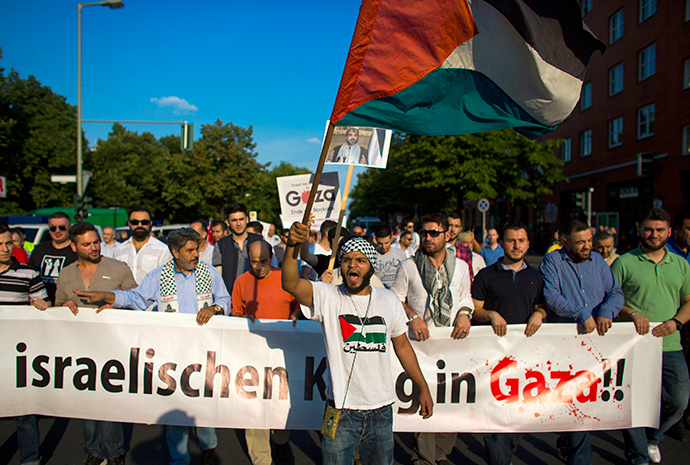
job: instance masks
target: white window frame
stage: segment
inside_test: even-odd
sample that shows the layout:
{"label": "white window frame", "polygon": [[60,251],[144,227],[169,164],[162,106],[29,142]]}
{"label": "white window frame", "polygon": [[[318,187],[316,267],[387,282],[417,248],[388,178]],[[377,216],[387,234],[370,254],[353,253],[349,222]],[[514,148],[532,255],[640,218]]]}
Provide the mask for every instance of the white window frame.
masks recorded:
{"label": "white window frame", "polygon": [[592,82],[590,81],[583,84],[581,92],[580,107],[581,110],[586,110],[592,106]]}
{"label": "white window frame", "polygon": [[684,156],[690,156],[690,125],[685,125],[682,129],[683,134],[682,135],[682,139],[683,143],[682,147],[682,151],[681,155]]}
{"label": "white window frame", "polygon": [[608,144],[609,148],[613,148],[618,147],[622,145],[623,127],[623,118],[624,117],[620,116],[609,121],[608,129],[609,133]]}
{"label": "white window frame", "polygon": [[609,24],[609,43],[612,44],[624,36],[624,9],[622,8],[610,17]]}
{"label": "white window frame", "polygon": [[641,50],[638,54],[638,81],[642,81],[652,76],[656,73],[656,42]]}
{"label": "white window frame", "polygon": [[586,157],[592,154],[592,129],[588,129],[580,133],[580,157]]}
{"label": "white window frame", "polygon": [[639,0],[639,23],[643,22],[656,13],[657,9],[657,0]]}
{"label": "white window frame", "polygon": [[570,162],[571,160],[571,146],[572,146],[570,138],[566,138],[563,143],[561,147],[561,158],[564,163]]}
{"label": "white window frame", "polygon": [[[615,95],[623,91],[624,85],[624,78],[623,80],[624,72],[624,66],[622,62],[617,65],[609,69],[609,96]],[[620,82],[620,87],[614,93],[614,82]],[[614,78],[614,74],[620,67],[620,71],[619,75]]]}
{"label": "white window frame", "polygon": [[655,134],[655,104],[653,103],[646,106],[639,108],[637,114],[637,134],[638,140],[650,137]]}

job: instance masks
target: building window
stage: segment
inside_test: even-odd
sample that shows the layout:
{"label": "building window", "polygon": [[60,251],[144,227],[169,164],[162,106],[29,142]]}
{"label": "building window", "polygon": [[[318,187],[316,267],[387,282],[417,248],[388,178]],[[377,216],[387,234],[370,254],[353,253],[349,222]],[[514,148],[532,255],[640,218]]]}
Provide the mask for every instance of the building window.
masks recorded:
{"label": "building window", "polygon": [[566,163],[570,161],[571,161],[571,140],[572,139],[569,138],[565,139],[561,147],[561,157],[563,162]]}
{"label": "building window", "polygon": [[650,77],[655,74],[656,70],[656,44],[653,44],[639,52],[638,57],[638,80],[641,81]]}
{"label": "building window", "polygon": [[639,0],[639,22],[641,23],[647,19],[651,16],[656,13],[657,7],[657,0]]}
{"label": "building window", "polygon": [[609,39],[611,45],[613,43],[622,37],[624,33],[624,11],[625,10],[621,9],[610,18],[609,25]]}
{"label": "building window", "polygon": [[685,9],[685,22],[690,21],[690,0],[686,0]]}
{"label": "building window", "polygon": [[623,117],[619,117],[609,121],[609,148],[617,147],[622,145],[623,123]]}
{"label": "building window", "polygon": [[580,102],[581,110],[589,109],[592,105],[592,83],[588,82],[583,85],[581,93],[581,98]]}
{"label": "building window", "polygon": [[655,103],[647,106],[643,107],[638,110],[638,139],[642,139],[654,135],[655,131]]}
{"label": "building window", "polygon": [[[686,58],[684,61],[683,85],[683,89],[687,89],[690,88],[690,58]],[[688,0],[688,1],[690,5],[690,0]]]}
{"label": "building window", "polygon": [[623,90],[623,62],[614,67],[609,70],[609,95],[611,96],[617,94]]}
{"label": "building window", "polygon": [[580,156],[585,157],[591,155],[592,151],[592,130],[588,129],[580,133]]}
{"label": "building window", "polygon": [[593,0],[582,0],[581,3],[581,9],[582,15],[583,17],[591,11],[592,11],[593,4]]}
{"label": "building window", "polygon": [[683,127],[683,138],[682,155],[686,156],[690,154],[690,125],[687,125]]}

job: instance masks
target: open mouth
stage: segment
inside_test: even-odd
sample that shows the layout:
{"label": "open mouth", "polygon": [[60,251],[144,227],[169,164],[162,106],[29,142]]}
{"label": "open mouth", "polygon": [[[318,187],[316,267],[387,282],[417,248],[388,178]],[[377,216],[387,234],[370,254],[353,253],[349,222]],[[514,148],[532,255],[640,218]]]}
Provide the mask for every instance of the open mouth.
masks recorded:
{"label": "open mouth", "polygon": [[349,271],[346,276],[348,282],[351,286],[355,284],[359,281],[360,277],[359,273],[353,271]]}

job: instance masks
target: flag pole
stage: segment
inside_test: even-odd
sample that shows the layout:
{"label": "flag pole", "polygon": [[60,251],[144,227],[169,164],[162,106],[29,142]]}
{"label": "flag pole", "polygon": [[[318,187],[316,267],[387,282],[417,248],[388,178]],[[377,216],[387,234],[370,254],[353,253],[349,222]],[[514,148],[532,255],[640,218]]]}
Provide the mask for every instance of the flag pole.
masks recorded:
{"label": "flag pole", "polygon": [[[334,125],[329,122],[325,139],[323,144],[319,162],[318,163],[316,171],[314,174],[312,182],[312,186],[307,204],[305,210],[302,222],[306,226],[308,223],[310,214],[314,203],[318,185],[319,185],[324,166],[334,131]],[[293,254],[293,258],[297,259],[299,252],[299,248],[295,248]]]}
{"label": "flag pole", "polygon": [[343,219],[349,193],[350,185],[353,172],[354,165],[349,165],[349,167],[343,194],[339,216],[338,222],[336,226],[336,230],[332,246],[331,255],[329,263],[328,270],[333,270],[341,232]]}

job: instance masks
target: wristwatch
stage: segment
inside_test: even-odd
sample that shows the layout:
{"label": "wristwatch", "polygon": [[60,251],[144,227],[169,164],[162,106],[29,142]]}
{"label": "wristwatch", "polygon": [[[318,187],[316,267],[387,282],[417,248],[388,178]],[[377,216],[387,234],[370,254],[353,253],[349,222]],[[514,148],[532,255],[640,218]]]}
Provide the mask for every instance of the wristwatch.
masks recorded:
{"label": "wristwatch", "polygon": [[213,308],[215,311],[215,315],[224,314],[224,311],[222,307],[217,304],[215,304],[210,308]]}
{"label": "wristwatch", "polygon": [[674,318],[672,318],[671,321],[674,321],[676,324],[676,330],[679,331],[683,328],[683,323],[681,323],[678,319]]}

